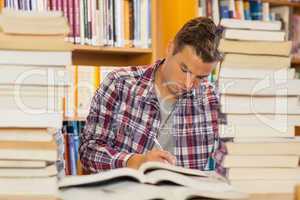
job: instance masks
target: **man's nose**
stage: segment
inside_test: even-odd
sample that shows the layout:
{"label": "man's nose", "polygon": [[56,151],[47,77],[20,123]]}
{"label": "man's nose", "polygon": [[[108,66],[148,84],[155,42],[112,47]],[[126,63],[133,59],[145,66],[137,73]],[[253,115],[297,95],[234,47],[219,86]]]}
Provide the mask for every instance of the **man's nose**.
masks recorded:
{"label": "man's nose", "polygon": [[192,87],[195,87],[195,82],[196,82],[194,77],[192,76],[188,76],[186,80],[186,85],[185,83],[186,87],[186,88],[188,91],[194,88]]}

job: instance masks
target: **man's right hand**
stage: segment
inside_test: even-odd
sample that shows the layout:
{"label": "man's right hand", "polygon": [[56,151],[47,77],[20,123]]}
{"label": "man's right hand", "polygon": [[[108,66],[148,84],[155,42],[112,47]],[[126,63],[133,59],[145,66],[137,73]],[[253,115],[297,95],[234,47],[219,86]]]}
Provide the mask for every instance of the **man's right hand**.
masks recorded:
{"label": "man's right hand", "polygon": [[149,161],[166,162],[170,164],[175,165],[176,159],[172,154],[167,151],[165,151],[157,149],[152,149],[154,150],[149,151],[145,154],[135,154],[128,159],[127,163],[127,167],[137,169],[144,163]]}

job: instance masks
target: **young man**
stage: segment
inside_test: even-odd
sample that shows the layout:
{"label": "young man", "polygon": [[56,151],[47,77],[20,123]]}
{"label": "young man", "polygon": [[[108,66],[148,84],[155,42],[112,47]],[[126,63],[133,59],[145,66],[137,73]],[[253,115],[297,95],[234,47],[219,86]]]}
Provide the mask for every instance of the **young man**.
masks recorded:
{"label": "young man", "polygon": [[90,172],[98,172],[110,169],[124,167],[137,168],[143,163],[150,161],[166,162],[184,167],[202,170],[212,169],[210,164],[214,163],[218,172],[224,173],[220,163],[225,152],[224,145],[219,141],[218,128],[219,100],[213,86],[207,81],[207,77],[221,58],[218,46],[222,31],[208,18],[195,18],[184,25],[168,48],[167,57],[150,66],[125,68],[112,72],[105,78],[93,99],[84,131],[80,139],[80,158],[84,168]]}

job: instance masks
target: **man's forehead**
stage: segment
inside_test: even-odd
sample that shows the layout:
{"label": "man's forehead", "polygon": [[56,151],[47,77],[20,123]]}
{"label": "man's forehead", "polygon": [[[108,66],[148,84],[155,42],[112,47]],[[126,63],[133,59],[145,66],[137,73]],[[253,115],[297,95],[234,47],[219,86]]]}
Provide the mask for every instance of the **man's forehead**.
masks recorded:
{"label": "man's forehead", "polygon": [[200,57],[195,54],[185,55],[187,54],[182,54],[182,56],[180,56],[180,64],[185,66],[189,71],[196,75],[205,75],[210,73],[212,69],[217,63],[217,62],[208,63],[204,63]]}

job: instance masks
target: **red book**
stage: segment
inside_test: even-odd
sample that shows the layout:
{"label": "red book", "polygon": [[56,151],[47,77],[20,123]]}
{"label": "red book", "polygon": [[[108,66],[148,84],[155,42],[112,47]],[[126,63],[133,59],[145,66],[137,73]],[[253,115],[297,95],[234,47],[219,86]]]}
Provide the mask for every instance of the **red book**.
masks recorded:
{"label": "red book", "polygon": [[75,39],[75,43],[80,43],[80,13],[81,15],[80,10],[80,0],[74,0],[74,22],[75,26],[73,27],[75,27],[74,32]]}
{"label": "red book", "polygon": [[67,0],[68,4],[68,11],[67,9],[68,15],[68,19],[70,27],[70,29],[69,38],[71,42],[74,42],[74,31],[75,27],[74,18],[74,0]]}
{"label": "red book", "polygon": [[57,2],[57,10],[62,11],[63,11],[63,3],[62,5],[63,0],[59,0],[55,1]]}

